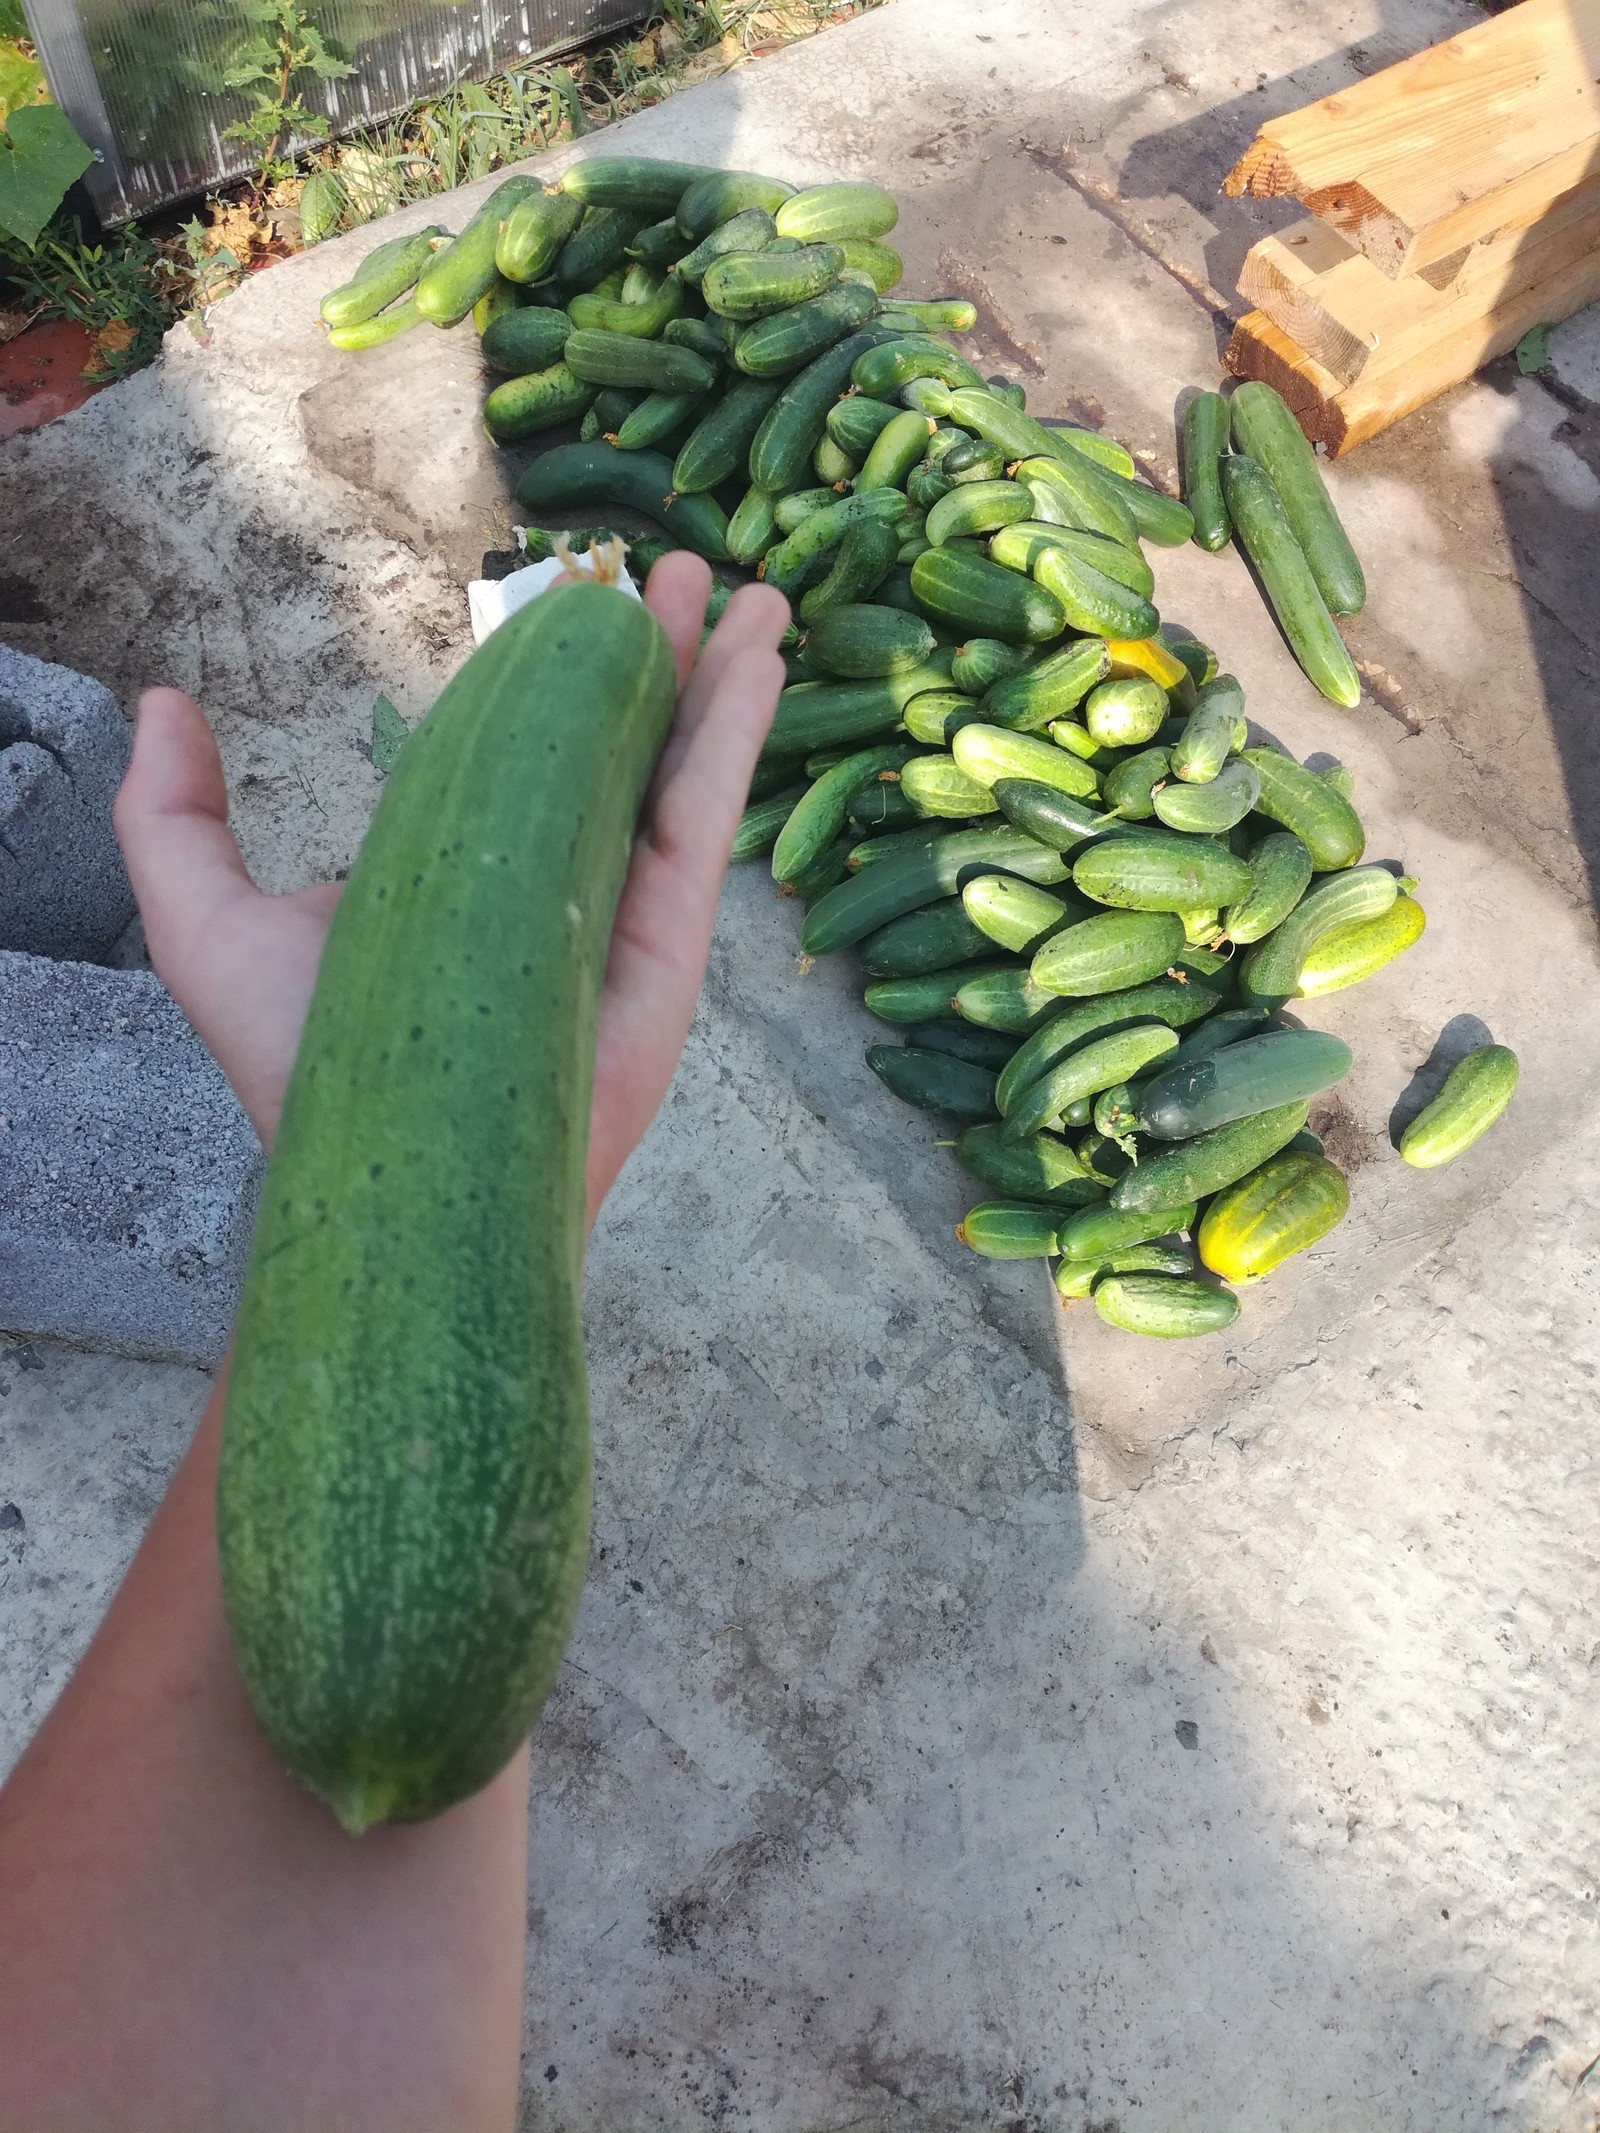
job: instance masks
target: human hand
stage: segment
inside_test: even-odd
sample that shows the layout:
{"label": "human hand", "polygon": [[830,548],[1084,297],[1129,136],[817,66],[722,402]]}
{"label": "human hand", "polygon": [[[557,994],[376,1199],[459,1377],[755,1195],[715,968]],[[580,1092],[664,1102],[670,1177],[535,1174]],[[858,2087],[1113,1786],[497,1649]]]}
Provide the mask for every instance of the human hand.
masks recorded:
{"label": "human hand", "polygon": [[[712,578],[700,558],[677,551],[655,565],[644,596],[674,645],[681,688],[677,715],[641,815],[633,857],[617,911],[602,995],[587,1167],[588,1222],[659,1106],[675,1068],[703,979],[719,889],[752,770],[785,678],[776,645],[790,615],[776,591],[753,585],[737,592],[697,662],[695,655]],[[115,804],[114,821],[144,923],[153,966],[229,1079],[264,1144],[270,1148],[339,884],[317,884],[285,896],[269,896],[253,885],[229,825],[227,792],[216,743],[199,707],[178,691],[159,687],[141,697],[133,758]]]}

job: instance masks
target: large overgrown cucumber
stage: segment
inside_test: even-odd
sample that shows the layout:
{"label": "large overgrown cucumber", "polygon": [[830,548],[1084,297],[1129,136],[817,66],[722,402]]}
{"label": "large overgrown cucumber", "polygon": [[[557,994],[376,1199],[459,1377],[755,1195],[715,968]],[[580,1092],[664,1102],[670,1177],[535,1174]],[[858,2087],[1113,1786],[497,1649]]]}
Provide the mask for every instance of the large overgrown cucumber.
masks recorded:
{"label": "large overgrown cucumber", "polygon": [[434,253],[423,268],[416,284],[416,305],[423,318],[435,325],[448,328],[465,318],[482,296],[493,286],[497,272],[495,256],[500,225],[520,200],[539,190],[537,179],[516,175],[503,181],[489,196],[453,243]]}
{"label": "large overgrown cucumber", "polygon": [[673,714],[677,683],[670,642],[643,606],[602,585],[552,591],[508,620],[450,684],[396,763],[333,918],[261,1198],[228,1385],[216,1497],[226,1610],[243,1678],[274,1751],[352,1830],[434,1814],[484,1785],[516,1750],[555,1676],[585,1571],[589,1500],[586,1385],[580,1310],[587,1140],[599,991],[637,810]]}
{"label": "large overgrown cucumber", "polygon": [[409,236],[394,238],[376,246],[359,264],[351,280],[323,296],[319,314],[329,328],[350,328],[370,320],[413,287],[434,253],[451,240],[442,225],[435,225]]}
{"label": "large overgrown cucumber", "polygon": [[498,229],[494,253],[497,272],[514,285],[540,282],[550,273],[562,249],[583,219],[583,204],[567,193],[549,193],[539,190],[525,195],[516,201]]}
{"label": "large overgrown cucumber", "polygon": [[688,187],[714,174],[703,166],[646,157],[592,156],[570,165],[560,179],[561,190],[589,206],[620,207],[639,213],[663,215],[676,209]]}
{"label": "large overgrown cucumber", "polygon": [[1435,1167],[1454,1159],[1486,1132],[1508,1105],[1517,1085],[1519,1067],[1515,1053],[1503,1045],[1489,1044],[1476,1048],[1452,1068],[1438,1097],[1413,1119],[1401,1136],[1399,1151],[1404,1161],[1415,1167]]}
{"label": "large overgrown cucumber", "polygon": [[1365,604],[1366,590],[1363,571],[1326,489],[1314,451],[1282,397],[1265,382],[1249,381],[1237,386],[1227,406],[1235,445],[1264,469],[1283,506],[1287,521],[1302,549],[1324,601],[1333,614],[1357,614]]}
{"label": "large overgrown cucumber", "polygon": [[727,521],[720,507],[710,495],[676,496],[672,489],[672,464],[662,455],[647,451],[625,452],[598,440],[558,446],[536,458],[517,483],[517,500],[534,512],[585,509],[597,505],[622,505],[656,521],[687,547],[714,561],[727,561]]}
{"label": "large overgrown cucumber", "polygon": [[1315,1031],[1285,1029],[1268,1031],[1187,1059],[1157,1073],[1146,1084],[1138,1100],[1138,1129],[1161,1141],[1183,1140],[1240,1118],[1307,1098],[1332,1086],[1348,1073],[1354,1061],[1349,1046],[1336,1036]]}
{"label": "large overgrown cucumber", "polygon": [[1327,699],[1348,709],[1360,702],[1361,686],[1354,662],[1337,630],[1303,549],[1295,535],[1278,494],[1265,470],[1248,454],[1236,452],[1221,459],[1219,471],[1224,499],[1235,534],[1258,575],[1290,647],[1307,676]]}
{"label": "large overgrown cucumber", "polygon": [[1309,1247],[1341,1222],[1349,1208],[1349,1187],[1342,1173],[1320,1154],[1289,1148],[1213,1198],[1200,1225],[1196,1240],[1203,1264],[1227,1280],[1242,1283],[1258,1280],[1291,1256]]}
{"label": "large overgrown cucumber", "polygon": [[1151,1211],[1198,1200],[1235,1182],[1284,1148],[1306,1124],[1308,1106],[1302,1101],[1242,1118],[1145,1156],[1115,1181],[1110,1196],[1112,1208],[1131,1211]]}
{"label": "large overgrown cucumber", "polygon": [[794,490],[804,479],[825,428],[829,411],[848,386],[852,367],[861,352],[893,336],[892,329],[870,325],[827,349],[786,385],[764,420],[751,447],[749,469],[751,484],[776,496]]}

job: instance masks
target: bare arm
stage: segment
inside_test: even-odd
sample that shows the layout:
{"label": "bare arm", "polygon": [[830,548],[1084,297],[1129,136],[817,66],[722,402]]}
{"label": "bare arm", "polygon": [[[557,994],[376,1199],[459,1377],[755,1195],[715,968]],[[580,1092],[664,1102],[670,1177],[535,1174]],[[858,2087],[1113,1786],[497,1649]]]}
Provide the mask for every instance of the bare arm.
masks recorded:
{"label": "bare arm", "polygon": [[[221,1380],[194,1439],[86,1657],[0,1795],[0,2116],[14,2133],[470,2133],[513,2124],[519,2059],[525,1896],[527,1751],[476,1797],[425,1824],[346,1837],[326,1809],[282,1772],[255,1722],[232,1658],[222,1607],[212,1514]],[[652,573],[648,601],[673,636],[685,688],[616,920],[602,1011],[587,1186],[590,1221],[669,1083],[700,987],[727,848],[783,675],[774,647],[788,609],[762,587],[739,594],[691,675],[709,575],[695,559],[675,554]],[[265,1141],[270,1141],[336,888],[266,899],[250,884],[230,835],[220,764],[203,718],[187,700],[161,690],[147,697],[117,820],[158,970],[228,1073]]]}

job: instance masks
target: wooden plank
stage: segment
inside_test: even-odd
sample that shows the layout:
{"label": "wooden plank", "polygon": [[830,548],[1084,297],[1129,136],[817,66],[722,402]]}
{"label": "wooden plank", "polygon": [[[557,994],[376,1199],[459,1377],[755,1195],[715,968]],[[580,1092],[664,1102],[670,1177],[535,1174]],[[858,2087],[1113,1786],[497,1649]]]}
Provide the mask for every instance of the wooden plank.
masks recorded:
{"label": "wooden plank", "polygon": [[1600,185],[1567,195],[1567,205],[1534,228],[1492,246],[1472,248],[1452,285],[1437,290],[1416,277],[1392,282],[1327,226],[1309,219],[1258,243],[1246,257],[1239,279],[1239,292],[1345,384],[1352,384],[1371,367],[1402,365],[1443,335],[1475,336],[1484,323],[1590,252],[1600,251]]}
{"label": "wooden plank", "polygon": [[1228,195],[1292,196],[1334,227],[1390,277],[1413,274],[1462,248],[1531,225],[1561,195],[1600,171],[1600,0],[1523,0],[1507,12],[1299,111],[1268,121],[1223,185]]}

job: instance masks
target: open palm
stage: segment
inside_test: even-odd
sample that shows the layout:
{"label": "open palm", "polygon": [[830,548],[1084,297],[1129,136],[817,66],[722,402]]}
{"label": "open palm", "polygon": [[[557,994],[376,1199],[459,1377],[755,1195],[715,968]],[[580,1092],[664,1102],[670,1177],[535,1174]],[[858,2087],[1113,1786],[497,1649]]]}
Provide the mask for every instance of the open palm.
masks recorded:
{"label": "open palm", "polygon": [[[680,686],[678,712],[643,811],[633,857],[615,919],[601,1006],[587,1173],[589,1221],[658,1107],[676,1066],[705,970],[720,883],[752,769],[785,679],[776,645],[790,617],[786,601],[774,590],[754,585],[738,591],[697,660],[710,574],[702,561],[681,551],[665,557],[651,573],[644,598],[673,641]],[[319,883],[286,896],[267,896],[252,883],[229,825],[226,787],[216,743],[198,706],[175,690],[154,689],[141,699],[133,758],[115,806],[116,826],[144,923],[154,968],[221,1066],[269,1149],[339,886]]]}

